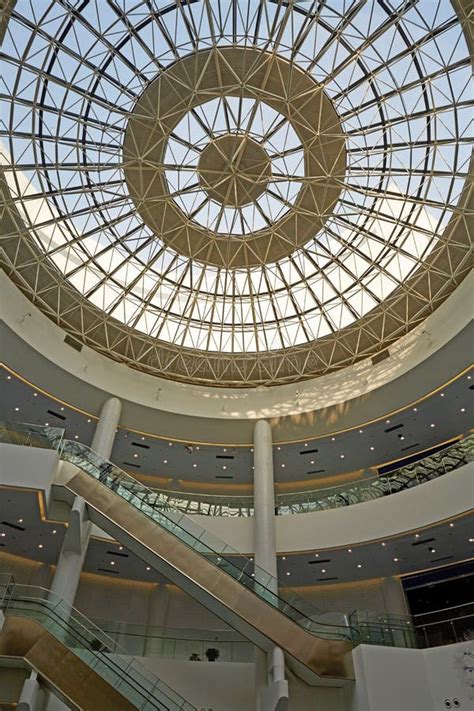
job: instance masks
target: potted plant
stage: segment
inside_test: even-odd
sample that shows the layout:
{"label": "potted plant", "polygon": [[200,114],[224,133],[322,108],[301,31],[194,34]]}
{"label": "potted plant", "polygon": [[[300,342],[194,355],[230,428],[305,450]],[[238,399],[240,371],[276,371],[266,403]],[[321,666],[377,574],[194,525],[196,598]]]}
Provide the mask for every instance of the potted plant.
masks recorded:
{"label": "potted plant", "polygon": [[189,658],[190,661],[201,661],[201,660],[198,654],[196,653],[192,653]]}
{"label": "potted plant", "polygon": [[205,651],[206,658],[207,656],[208,661],[213,662],[217,660],[219,658],[220,654],[219,650],[215,648],[211,647]]}

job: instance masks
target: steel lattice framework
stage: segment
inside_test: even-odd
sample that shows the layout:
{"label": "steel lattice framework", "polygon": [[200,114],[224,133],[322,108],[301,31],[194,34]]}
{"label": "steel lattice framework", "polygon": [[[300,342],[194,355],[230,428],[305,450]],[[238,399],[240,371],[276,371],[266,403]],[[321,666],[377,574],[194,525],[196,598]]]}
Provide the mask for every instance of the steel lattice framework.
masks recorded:
{"label": "steel lattice framework", "polygon": [[19,0],[9,3],[2,21],[1,123],[2,159],[2,257],[6,270],[23,292],[56,323],[92,348],[137,369],[178,380],[228,386],[288,383],[342,368],[387,347],[429,315],[455,289],[471,267],[469,245],[472,226],[472,31],[465,2],[439,0],[121,0]]}

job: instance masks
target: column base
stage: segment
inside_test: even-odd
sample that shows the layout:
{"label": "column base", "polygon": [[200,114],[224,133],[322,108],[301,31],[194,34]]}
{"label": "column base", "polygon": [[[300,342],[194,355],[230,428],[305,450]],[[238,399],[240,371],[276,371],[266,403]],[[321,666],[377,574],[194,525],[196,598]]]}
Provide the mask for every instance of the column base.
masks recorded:
{"label": "column base", "polygon": [[260,692],[260,711],[287,711],[289,702],[289,694],[288,681],[284,680],[280,680],[275,682],[274,682]]}

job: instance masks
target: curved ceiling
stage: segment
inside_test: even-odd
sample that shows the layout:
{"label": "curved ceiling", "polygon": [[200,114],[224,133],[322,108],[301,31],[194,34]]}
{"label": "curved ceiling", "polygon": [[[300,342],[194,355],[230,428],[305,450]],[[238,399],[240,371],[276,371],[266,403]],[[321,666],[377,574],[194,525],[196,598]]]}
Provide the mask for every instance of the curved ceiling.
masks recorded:
{"label": "curved ceiling", "polygon": [[470,170],[471,67],[466,29],[450,3],[440,0],[401,4],[393,2],[297,3],[274,0],[195,1],[190,3],[50,0],[40,5],[20,0],[11,4],[3,51],[3,195],[4,260],[11,276],[33,302],[63,328],[93,348],[140,370],[179,380],[226,386],[276,384],[311,377],[348,365],[386,347],[430,314],[458,285],[469,268],[468,214],[472,209]]}

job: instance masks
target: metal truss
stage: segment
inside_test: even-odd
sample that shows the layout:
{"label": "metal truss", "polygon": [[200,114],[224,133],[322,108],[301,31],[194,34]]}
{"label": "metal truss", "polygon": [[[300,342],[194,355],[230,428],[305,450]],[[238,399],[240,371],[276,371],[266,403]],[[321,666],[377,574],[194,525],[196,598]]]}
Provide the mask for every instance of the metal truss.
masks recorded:
{"label": "metal truss", "polygon": [[301,3],[285,0],[46,0],[9,2],[1,22],[0,137],[2,149],[1,251],[4,268],[19,287],[52,320],[83,343],[138,370],[181,381],[240,387],[294,382],[342,368],[383,350],[427,317],[448,297],[469,271],[473,208],[472,183],[472,31],[465,2],[441,0],[317,0]]}

